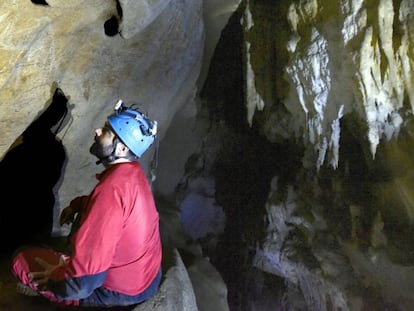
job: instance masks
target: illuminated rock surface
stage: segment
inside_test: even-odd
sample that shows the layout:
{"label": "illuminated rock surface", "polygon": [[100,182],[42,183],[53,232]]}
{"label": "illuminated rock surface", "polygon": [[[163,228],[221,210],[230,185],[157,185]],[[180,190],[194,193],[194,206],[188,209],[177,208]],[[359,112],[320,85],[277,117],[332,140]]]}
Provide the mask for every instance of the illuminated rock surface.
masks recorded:
{"label": "illuminated rock surface", "polygon": [[[414,233],[414,170],[412,158],[413,143],[414,69],[414,6],[410,0],[350,1],[225,1],[209,0],[97,1],[48,1],[41,5],[32,1],[14,0],[0,5],[1,32],[0,153],[3,157],[23,132],[49,105],[54,89],[58,85],[69,99],[69,112],[58,134],[64,146],[67,160],[62,168],[62,177],[55,187],[55,219],[72,197],[89,192],[95,182],[94,174],[101,170],[87,151],[93,137],[93,129],[101,125],[120,97],[127,103],[139,102],[150,117],[158,121],[160,132],[159,162],[153,186],[159,204],[170,207],[163,215],[164,240],[169,247],[192,253],[183,260],[194,287],[200,310],[209,310],[205,303],[215,296],[216,310],[242,306],[249,310],[409,310],[414,302],[414,250],[410,238]],[[149,174],[150,151],[141,161]],[[216,267],[227,287],[227,293],[220,278],[209,270],[212,266]],[[68,229],[54,225],[54,235],[64,234]],[[210,274],[202,282],[202,273]],[[228,306],[222,300],[227,294]]]}

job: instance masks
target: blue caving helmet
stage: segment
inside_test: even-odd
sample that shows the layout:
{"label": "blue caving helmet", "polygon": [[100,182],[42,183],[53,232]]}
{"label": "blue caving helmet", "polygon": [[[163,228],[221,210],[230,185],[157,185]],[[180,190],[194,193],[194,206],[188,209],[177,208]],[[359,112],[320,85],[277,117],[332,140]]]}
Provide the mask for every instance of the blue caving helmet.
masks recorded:
{"label": "blue caving helmet", "polygon": [[157,134],[157,121],[151,121],[142,113],[130,107],[123,107],[123,100],[119,100],[115,107],[115,113],[108,117],[108,122],[114,132],[118,137],[131,151],[138,158],[152,145]]}

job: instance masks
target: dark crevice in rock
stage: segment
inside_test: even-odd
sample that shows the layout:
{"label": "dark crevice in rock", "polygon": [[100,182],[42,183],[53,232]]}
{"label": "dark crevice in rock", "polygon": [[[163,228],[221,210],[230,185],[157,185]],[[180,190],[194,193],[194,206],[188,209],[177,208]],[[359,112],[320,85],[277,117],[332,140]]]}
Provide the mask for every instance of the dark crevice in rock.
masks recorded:
{"label": "dark crevice in rock", "polygon": [[44,5],[48,6],[49,4],[44,0],[31,0],[32,3],[38,5]]}
{"label": "dark crevice in rock", "polygon": [[119,24],[118,17],[114,16],[113,16],[107,20],[104,24],[104,28],[105,32],[106,35],[111,37],[116,36],[119,32]]}
{"label": "dark crevice in rock", "polygon": [[116,8],[117,14],[110,17],[104,24],[104,30],[106,35],[110,37],[117,36],[120,32],[120,24],[122,20],[123,14],[122,6],[118,0],[116,0]]}
{"label": "dark crevice in rock", "polygon": [[120,21],[121,19],[122,21],[123,13],[122,7],[119,1],[120,0],[116,0],[116,5],[117,13],[119,17]]}
{"label": "dark crevice in rock", "polygon": [[225,29],[223,29],[221,37],[216,47],[205,83],[199,95],[207,104],[212,123],[224,121],[226,126],[236,131],[246,130],[248,126],[246,115],[246,107],[244,106],[243,91],[243,72],[242,45],[242,31],[239,21],[241,17],[241,13],[239,9],[230,19]]}

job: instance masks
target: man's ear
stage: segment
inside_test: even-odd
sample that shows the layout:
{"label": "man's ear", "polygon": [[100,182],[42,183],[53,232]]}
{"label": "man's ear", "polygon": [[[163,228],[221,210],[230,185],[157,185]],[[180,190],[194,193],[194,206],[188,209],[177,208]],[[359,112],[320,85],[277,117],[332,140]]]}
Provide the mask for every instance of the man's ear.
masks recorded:
{"label": "man's ear", "polygon": [[118,156],[124,156],[128,153],[129,149],[126,145],[121,142],[119,142],[116,146],[116,150],[115,154]]}

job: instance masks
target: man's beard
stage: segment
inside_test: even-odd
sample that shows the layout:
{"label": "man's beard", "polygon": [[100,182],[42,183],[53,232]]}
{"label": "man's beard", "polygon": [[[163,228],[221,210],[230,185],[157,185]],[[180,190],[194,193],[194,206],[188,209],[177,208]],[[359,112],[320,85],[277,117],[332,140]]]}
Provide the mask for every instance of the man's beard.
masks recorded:
{"label": "man's beard", "polygon": [[98,159],[103,160],[110,156],[113,152],[114,151],[114,147],[112,144],[107,146],[103,146],[103,145],[96,141],[91,145],[89,152],[90,151],[91,154],[95,155]]}

